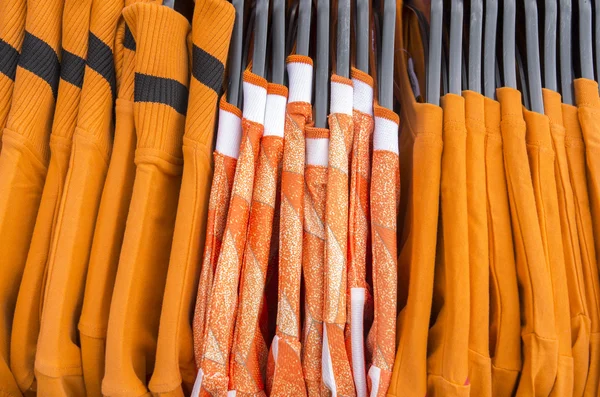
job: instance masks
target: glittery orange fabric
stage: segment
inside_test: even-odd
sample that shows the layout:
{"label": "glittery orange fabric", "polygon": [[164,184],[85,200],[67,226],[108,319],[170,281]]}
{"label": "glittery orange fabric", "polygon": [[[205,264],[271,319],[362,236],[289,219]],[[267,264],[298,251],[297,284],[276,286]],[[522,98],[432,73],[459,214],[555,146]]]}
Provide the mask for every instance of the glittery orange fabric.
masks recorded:
{"label": "glittery orange fabric", "polygon": [[256,166],[261,138],[264,129],[263,125],[244,119],[242,123],[243,133],[232,192],[226,227],[223,237],[221,252],[218,260],[208,307],[204,338],[204,346],[201,367],[204,375],[200,395],[205,396],[226,395],[229,384],[229,358],[233,340],[234,329],[238,300],[238,286],[243,257],[247,236],[247,230]]}
{"label": "glittery orange fabric", "polygon": [[[321,369],[322,352],[324,281],[325,215],[325,206],[327,182],[327,167],[323,166],[307,164],[305,171],[304,211],[303,262],[303,275],[305,286],[305,295],[302,363],[307,390],[309,397],[321,397],[323,388],[321,378],[322,374]],[[321,139],[328,141],[329,131],[325,129],[306,128],[306,137],[312,139]]]}
{"label": "glittery orange fabric", "polygon": [[[372,179],[370,196],[371,202],[371,223],[373,266],[374,322],[368,336],[367,348],[371,366],[380,369],[378,388],[370,391],[370,396],[386,396],[390,384],[395,355],[397,296],[397,216],[400,194],[400,180],[399,157],[397,152],[373,149]],[[392,121],[397,125],[399,120],[397,115],[387,109],[376,107],[374,116]],[[370,389],[376,386],[371,383]]]}
{"label": "glittery orange fabric", "polygon": [[[303,202],[304,196],[305,140],[304,127],[311,119],[311,107],[309,103],[295,102],[288,104],[285,125],[285,138],[281,187],[282,191],[281,202],[279,249],[279,282],[276,338],[273,343],[269,357],[267,389],[270,396],[306,395],[306,390],[300,356],[301,351],[300,334],[300,293],[302,262],[302,245],[304,214]],[[277,346],[277,357],[275,354],[273,345]]]}
{"label": "glittery orange fabric", "polygon": [[[346,322],[347,259],[348,222],[349,176],[349,158],[352,147],[354,130],[352,116],[346,114],[334,113],[329,116],[330,137],[326,205],[325,289],[324,310],[325,334],[323,348],[329,350],[334,380],[338,395],[351,396],[356,395],[351,368],[346,351],[344,335],[344,329]],[[333,75],[332,82],[352,85],[351,80],[344,79]]]}
{"label": "glittery orange fabric", "polygon": [[[264,396],[265,376],[268,348],[259,326],[259,322],[268,266],[278,183],[283,152],[284,140],[279,136],[263,136],[256,174],[249,222],[247,242],[243,259],[242,275],[240,282],[240,299],[235,331],[235,339],[231,359],[231,389],[244,396]],[[267,110],[266,117],[270,117]]]}

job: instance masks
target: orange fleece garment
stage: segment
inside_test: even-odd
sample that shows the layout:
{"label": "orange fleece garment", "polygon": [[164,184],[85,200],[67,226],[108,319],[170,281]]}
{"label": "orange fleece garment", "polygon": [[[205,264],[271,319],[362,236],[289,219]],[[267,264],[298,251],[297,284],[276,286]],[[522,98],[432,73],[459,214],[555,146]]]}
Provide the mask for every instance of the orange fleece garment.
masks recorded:
{"label": "orange fleece garment", "polygon": [[62,58],[61,73],[50,141],[50,160],[39,209],[16,305],[11,341],[11,368],[19,386],[23,392],[35,392],[37,388],[34,373],[34,364],[41,319],[42,297],[46,282],[48,258],[71,153],[72,139],[75,130],[87,53],[91,0],[67,0],[64,5],[62,29]]}
{"label": "orange fleece garment", "polygon": [[374,113],[373,154],[372,181],[370,194],[371,202],[371,225],[373,266],[372,270],[374,305],[374,321],[368,336],[367,350],[369,358],[368,383],[370,396],[386,397],[390,383],[395,353],[397,300],[397,216],[400,194],[400,180],[398,134],[399,116],[390,110],[376,105]]}
{"label": "orange fleece garment", "polygon": [[[19,396],[21,392],[9,368],[10,360],[10,339],[16,302],[46,177],[50,158],[49,142],[59,82],[60,68],[61,29],[64,0],[28,0],[23,44],[16,71],[12,102],[2,137],[3,149],[0,155],[0,249],[3,253],[0,258],[1,273],[0,278],[0,314],[3,320],[0,329],[0,393],[10,396]],[[11,11],[18,13],[18,6]],[[15,43],[21,39],[14,36]]]}
{"label": "orange fleece garment", "polygon": [[514,247],[503,153],[503,143],[500,127],[501,117],[500,102],[485,97],[485,116],[486,132],[485,159],[488,230],[489,262],[490,270],[490,314],[489,336],[490,355],[492,359],[492,397],[511,397],[515,394],[522,365],[520,325],[520,304],[515,262]]}
{"label": "orange fleece garment", "polygon": [[520,289],[521,311],[521,335],[523,347],[523,367],[517,390],[517,397],[548,396],[553,388],[557,372],[558,344],[554,310],[551,272],[545,257],[543,244],[536,210],[536,204],[525,142],[526,126],[523,116],[520,91],[510,88],[500,88],[496,92],[501,105],[501,128],[504,146],[504,158],[515,246],[517,275]]}
{"label": "orange fleece garment", "polygon": [[190,27],[185,17],[168,7],[155,3],[135,3],[123,9],[123,16],[136,42],[134,97],[134,117],[137,140],[135,155],[136,173],[110,309],[106,347],[105,375],[101,385],[104,396],[131,396],[150,395],[147,382],[154,369],[158,328],[171,247],[183,166],[182,143],[188,94],[189,70],[187,39]]}
{"label": "orange fleece garment", "polygon": [[192,31],[192,63],[191,96],[183,143],[184,167],[173,242],[165,290],[164,307],[161,316],[156,357],[156,366],[148,388],[157,396],[166,396],[191,393],[196,375],[196,368],[193,351],[192,312],[197,291],[206,225],[212,167],[211,151],[213,143],[218,94],[220,94],[235,12],[233,6],[225,0],[203,0],[195,3]]}
{"label": "orange fleece garment", "polygon": [[561,234],[556,232],[560,229],[560,218],[555,175],[554,170],[555,158],[550,131],[549,118],[541,114],[525,110],[523,114],[527,127],[526,137],[528,154],[540,228],[546,261],[552,280],[552,288],[556,329],[558,340],[558,365],[555,383],[550,396],[571,396],[573,391],[573,361],[571,347],[570,313],[567,280],[563,247]]}
{"label": "orange fleece garment", "polygon": [[[591,316],[590,363],[584,396],[595,396],[600,390],[600,288],[598,284],[598,271],[597,266],[600,249],[600,188],[600,177],[598,156],[600,143],[600,125],[598,121],[598,113],[600,109],[600,99],[598,95],[598,85],[595,81],[584,79],[576,79],[574,83],[580,130],[573,120],[570,124],[572,127],[573,135],[579,137],[581,132],[585,146],[574,145],[572,154],[574,169],[572,173],[572,183],[579,185],[575,194],[579,203],[581,222],[580,238],[582,243],[582,257],[584,264],[584,269],[589,269],[585,278],[589,277],[588,307]],[[590,210],[593,230],[589,227],[588,206]],[[586,171],[580,167],[582,159],[587,166]],[[592,249],[592,241],[595,242],[595,253]],[[587,190],[583,187],[587,178]],[[589,200],[584,200],[587,195]]]}

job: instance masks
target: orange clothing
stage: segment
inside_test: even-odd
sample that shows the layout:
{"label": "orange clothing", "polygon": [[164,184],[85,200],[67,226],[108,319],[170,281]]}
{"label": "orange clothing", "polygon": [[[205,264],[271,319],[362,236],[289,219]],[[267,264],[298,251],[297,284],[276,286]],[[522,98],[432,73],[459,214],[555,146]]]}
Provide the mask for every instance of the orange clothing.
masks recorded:
{"label": "orange clothing", "polygon": [[[436,105],[416,103],[408,77],[406,55],[403,51],[396,51],[396,77],[399,83],[402,104],[400,117],[401,121],[399,138],[401,179],[403,186],[401,191],[398,227],[402,232],[399,239],[398,274],[398,307],[400,311],[397,322],[397,351],[388,396],[423,397],[427,392],[427,343],[432,301],[440,190],[440,178],[442,147],[442,109]],[[397,13],[396,27],[396,43],[401,49],[403,40],[401,35],[402,27],[401,13]]]}
{"label": "orange clothing", "polygon": [[[371,178],[371,152],[374,126],[373,113],[373,78],[368,74],[353,68],[351,73],[353,84],[353,123],[354,135],[351,160],[350,180],[348,240],[348,258],[347,307],[345,337],[346,341],[346,350],[351,364],[357,396],[366,396],[367,391],[364,330],[371,325],[373,310],[373,301],[372,292],[367,282],[367,260],[371,258],[367,253],[370,247],[370,214],[369,197]],[[367,320],[365,325],[365,311]]]}
{"label": "orange clothing", "polygon": [[287,98],[287,88],[281,85],[269,84],[267,90],[265,124],[256,171],[248,229],[248,239],[245,249],[240,280],[239,301],[231,356],[230,377],[231,389],[245,396],[265,396],[264,382],[268,351],[268,347],[259,325],[260,313],[263,309],[263,297],[271,243],[274,216],[278,186],[284,149],[284,135],[285,113]]}
{"label": "orange clothing", "polygon": [[0,149],[2,145],[1,139],[2,131],[5,126],[11,103],[16,72],[19,56],[21,52],[25,31],[27,0],[6,0],[0,2],[0,110]]}
{"label": "orange clothing", "polygon": [[255,178],[255,170],[258,159],[260,140],[264,131],[265,108],[267,93],[267,81],[247,70],[244,74],[244,109],[242,125],[243,133],[224,235],[221,250],[215,272],[213,284],[205,321],[204,346],[200,369],[201,373],[198,387],[200,396],[221,395],[226,394],[230,387],[230,354],[234,337],[234,328],[238,305],[238,289],[244,251],[246,244],[250,206]]}
{"label": "orange clothing", "polygon": [[325,391],[322,378],[323,312],[324,286],[324,255],[326,234],[325,229],[325,215],[329,137],[329,130],[307,126],[305,130],[306,144],[306,156],[304,210],[303,261],[303,275],[305,287],[304,318],[304,327],[302,335],[302,364],[308,397],[320,397]]}
{"label": "orange clothing", "polygon": [[485,167],[486,137],[484,95],[471,91],[464,91],[466,124],[467,134],[466,140],[467,196],[468,234],[470,281],[470,315],[469,338],[469,378],[472,394],[483,397],[492,397],[492,375],[489,342],[490,306],[490,284],[487,207],[486,202],[486,171]]}
{"label": "orange clothing", "polygon": [[442,107],[444,111],[443,139],[444,149],[442,153],[440,227],[438,233],[439,241],[436,262],[432,311],[433,324],[429,332],[427,365],[428,369],[428,395],[437,396],[468,396],[470,392],[468,371],[470,300],[469,279],[469,251],[466,176],[466,144],[465,107],[464,98],[450,93],[442,98]]}
{"label": "orange clothing", "polygon": [[[207,219],[206,236],[202,266],[196,301],[193,324],[194,328],[194,350],[196,366],[199,370],[204,351],[204,328],[207,322],[206,314],[210,300],[214,275],[222,244],[238,157],[242,132],[241,122],[242,112],[234,106],[227,103],[222,96],[220,103],[216,148],[213,156],[214,166],[214,171],[209,202]],[[201,375],[199,377],[196,383],[201,382]]]}
{"label": "orange clothing", "polygon": [[187,38],[190,27],[186,18],[172,9],[155,3],[136,3],[125,8],[122,13],[136,42],[134,99],[134,115],[137,144],[135,154],[136,173],[110,309],[106,347],[105,375],[102,384],[102,394],[106,396],[132,396],[149,395],[147,380],[154,369],[158,327],[175,221],[182,171],[182,142],[187,104],[189,77]]}
{"label": "orange clothing", "polygon": [[346,318],[347,263],[349,176],[349,163],[354,133],[352,115],[353,87],[352,80],[335,75],[331,76],[331,98],[329,122],[330,132],[328,174],[325,221],[326,225],[326,238],[324,276],[324,306],[323,313],[324,319],[322,376],[324,385],[332,392],[345,396],[356,396],[350,364],[345,347],[344,330]]}
{"label": "orange clothing", "polygon": [[556,232],[560,227],[560,218],[554,169],[555,165],[555,158],[550,131],[549,120],[546,116],[526,110],[523,113],[527,128],[527,148],[536,203],[539,223],[546,261],[551,277],[556,329],[558,340],[558,365],[555,383],[549,396],[571,396],[573,391],[573,361],[571,349],[571,339],[569,297],[562,240],[561,234]]}
{"label": "orange clothing", "polygon": [[81,96],[76,129],[73,136],[71,155],[48,261],[48,272],[35,366],[39,395],[81,395],[86,392],[83,380],[79,339],[77,335],[77,325],[81,309],[90,248],[101,194],[111,151],[113,130],[112,121],[115,80],[113,58],[113,50],[116,27],[122,7],[121,0],[103,1],[92,0],[87,62]]}
{"label": "orange clothing", "polygon": [[522,365],[521,352],[520,317],[520,305],[515,262],[513,239],[503,152],[503,142],[500,128],[501,116],[500,103],[485,97],[485,115],[486,133],[485,160],[488,230],[488,237],[490,272],[490,334],[490,355],[492,359],[492,397],[510,397],[515,394]]}
{"label": "orange clothing", "polygon": [[370,396],[382,397],[386,396],[390,383],[395,352],[397,300],[397,215],[400,193],[400,181],[398,135],[399,117],[392,111],[379,106],[374,108],[373,163],[371,193],[371,223],[373,267],[374,321],[369,334],[367,347],[370,364],[368,372]]}
{"label": "orange clothing", "polygon": [[[196,369],[193,352],[193,333],[190,315],[192,311],[197,290],[206,225],[212,167],[211,152],[213,141],[218,96],[221,90],[223,76],[235,14],[233,6],[225,0],[204,0],[195,3],[192,33],[192,67],[191,96],[183,146],[184,165],[180,198],[165,290],[164,307],[161,316],[156,356],[156,366],[149,386],[151,391],[159,396],[187,394],[191,392],[196,375]],[[213,84],[207,81],[208,76],[215,80]],[[215,37],[216,30],[222,33]]]}
{"label": "orange clothing", "polygon": [[[570,149],[568,153],[572,167],[571,177],[579,210],[580,232],[579,232],[584,270],[584,276],[588,282],[586,286],[587,300],[591,323],[590,350],[590,364],[585,391],[585,396],[595,396],[600,390],[600,287],[598,279],[598,253],[600,249],[600,244],[598,236],[600,232],[600,188],[598,168],[598,151],[600,132],[597,120],[600,107],[600,100],[598,96],[598,86],[596,82],[584,79],[578,79],[574,82],[580,129],[574,120],[565,121],[567,128],[567,134],[572,134]],[[581,166],[584,160],[587,166],[587,170]],[[593,233],[590,225],[590,220],[593,226]]]}
{"label": "orange clothing", "polygon": [[545,114],[550,118],[550,129],[555,157],[554,167],[556,183],[563,245],[570,314],[571,343],[573,360],[573,396],[583,396],[589,365],[590,318],[586,301],[585,285],[579,237],[577,230],[577,220],[573,190],[569,174],[569,165],[566,148],[565,128],[563,120],[563,113],[560,94],[543,89]]}
{"label": "orange clothing", "polygon": [[[3,148],[0,157],[0,252],[0,303],[0,314],[2,321],[0,328],[0,394],[19,396],[21,392],[9,368],[10,360],[10,341],[14,310],[41,199],[50,157],[49,143],[59,80],[63,0],[27,0],[26,34],[22,40],[23,51],[18,59],[11,106],[2,136]],[[16,7],[4,10],[7,17],[15,17],[15,30],[6,33],[11,37],[11,44],[17,45],[21,40],[20,24],[18,20],[25,11],[17,2]],[[3,58],[0,64],[11,59]]]}
{"label": "orange clothing", "polygon": [[81,343],[81,350],[84,380],[87,394],[91,396],[101,396],[101,383],[104,376],[106,341],[110,305],[117,268],[133,186],[135,174],[134,156],[136,143],[134,115],[135,40],[123,20],[118,29],[115,47],[115,59],[122,55],[120,79],[115,109],[115,132],[112,152],[100,203],[91,249],[82,310],[78,326]]}
{"label": "orange clothing", "polygon": [[312,113],[311,108],[312,61],[306,57],[293,56],[288,59],[288,71],[290,78],[290,91],[306,94],[304,98],[291,97],[287,110],[285,128],[284,150],[282,163],[279,250],[277,323],[276,335],[272,341],[267,371],[267,391],[269,395],[276,396],[296,395],[300,396],[307,395],[301,361],[301,352],[300,331],[301,327],[300,296],[301,277],[303,250],[304,194],[305,148],[305,126],[311,122]]}
{"label": "orange clothing", "polygon": [[40,326],[42,302],[42,296],[46,282],[48,258],[71,153],[71,143],[76,124],[81,90],[85,68],[85,61],[87,53],[89,24],[91,1],[67,0],[64,6],[62,31],[62,66],[50,143],[50,161],[42,195],[41,201],[17,300],[11,339],[11,368],[19,386],[23,392],[35,392],[37,388],[34,375],[35,354]]}
{"label": "orange clothing", "polygon": [[544,254],[544,247],[539,226],[534,193],[525,142],[526,126],[522,116],[521,93],[511,88],[499,88],[496,93],[501,104],[501,128],[504,146],[504,157],[515,245],[517,274],[520,288],[521,312],[521,331],[523,347],[523,367],[516,396],[548,396],[553,388],[557,372],[558,344],[553,300],[551,272]]}

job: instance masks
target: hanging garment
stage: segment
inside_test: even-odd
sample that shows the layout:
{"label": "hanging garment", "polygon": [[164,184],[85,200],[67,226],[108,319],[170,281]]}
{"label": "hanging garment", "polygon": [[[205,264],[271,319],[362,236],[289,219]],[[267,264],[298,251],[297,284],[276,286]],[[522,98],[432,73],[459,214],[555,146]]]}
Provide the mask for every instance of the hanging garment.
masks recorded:
{"label": "hanging garment", "polygon": [[62,29],[62,60],[61,73],[50,141],[50,161],[39,208],[16,305],[11,340],[11,368],[19,386],[24,393],[36,391],[37,387],[34,374],[34,364],[41,319],[42,297],[46,282],[48,258],[71,153],[72,139],[76,125],[81,89],[83,81],[87,51],[91,0],[67,0],[64,5]]}
{"label": "hanging garment", "polygon": [[[302,337],[302,364],[308,397],[318,397],[324,395],[326,390],[322,382],[322,368],[321,364],[323,337],[324,264],[325,236],[325,214],[329,141],[329,130],[308,126],[305,129],[306,155],[304,209],[303,262],[303,276],[305,288],[304,313],[304,327]],[[310,96],[303,100],[308,103]]]}
{"label": "hanging garment", "polygon": [[470,309],[469,260],[466,170],[466,143],[467,133],[465,123],[465,100],[460,96],[448,94],[442,98],[442,108],[444,112],[443,139],[444,145],[441,163],[440,227],[438,231],[438,248],[436,262],[432,311],[432,326],[429,332],[427,365],[428,369],[428,395],[437,396],[469,396],[470,388],[468,377],[469,329]]}
{"label": "hanging garment", "polygon": [[[399,142],[401,180],[404,186],[401,191],[398,227],[402,232],[399,240],[398,273],[398,302],[397,349],[390,387],[388,391],[388,396],[423,397],[427,392],[427,342],[432,300],[439,207],[441,158],[442,152],[442,109],[436,105],[416,103],[408,77],[406,55],[403,51],[397,51],[396,76],[399,81],[402,105],[400,117],[402,121]],[[402,49],[401,20],[397,16],[396,42]]]}
{"label": "hanging garment", "polygon": [[[173,243],[166,284],[163,310],[161,316],[156,356],[156,365],[149,387],[152,392],[160,396],[180,395],[183,391],[187,396],[191,391],[196,377],[196,369],[193,351],[193,333],[190,315],[192,311],[197,290],[206,224],[212,169],[211,153],[218,97],[221,91],[223,76],[235,14],[233,6],[224,0],[203,0],[195,3],[192,31],[192,73],[191,88],[192,94],[183,142],[184,168]],[[214,37],[217,30],[221,34]]]}
{"label": "hanging garment", "polygon": [[[117,33],[115,44],[115,59],[122,59],[120,69],[119,85],[115,108],[115,131],[112,152],[100,203],[91,249],[82,310],[78,326],[81,343],[81,351],[84,380],[88,396],[101,396],[101,385],[104,375],[107,331],[110,305],[132,192],[135,174],[134,156],[136,143],[134,116],[135,41],[128,26],[121,20]],[[127,0],[128,5],[135,1]]]}
{"label": "hanging garment", "polygon": [[569,299],[564,254],[561,234],[556,231],[560,230],[560,218],[554,169],[555,165],[555,158],[550,131],[549,120],[547,116],[524,109],[523,114],[527,129],[526,137],[529,162],[542,240],[546,261],[546,266],[550,270],[558,347],[558,355],[556,380],[549,396],[571,396],[573,392],[573,361],[571,349],[571,339]]}
{"label": "hanging garment", "polygon": [[[239,154],[242,131],[241,121],[242,112],[234,106],[230,104],[222,97],[220,102],[218,127],[215,151],[213,155],[214,171],[208,209],[205,246],[201,272],[196,301],[193,324],[194,340],[194,350],[196,366],[199,370],[204,350],[204,328],[207,321],[206,314],[212,289],[214,274],[221,249],[236,168],[237,161]],[[199,371],[196,383],[201,384],[201,371]]]}
{"label": "hanging garment", "polygon": [[182,172],[182,140],[188,96],[189,70],[187,39],[190,27],[186,18],[171,8],[154,3],[137,3],[124,8],[123,15],[136,43],[134,98],[134,115],[137,144],[135,154],[136,171],[131,200],[110,310],[106,348],[105,376],[102,383],[102,394],[106,396],[133,396],[148,395],[147,382],[154,368],[160,314],[172,240]]}
{"label": "hanging garment", "polygon": [[[371,238],[370,229],[370,211],[369,200],[371,177],[371,152],[374,126],[373,113],[373,80],[370,75],[352,67],[351,73],[353,84],[353,123],[354,135],[351,159],[350,180],[348,239],[348,256],[347,307],[345,337],[347,354],[352,366],[352,370],[357,396],[363,397],[367,395],[367,389],[364,332],[371,324],[373,316],[373,301],[372,292],[367,282],[367,265],[371,256],[369,251]],[[367,320],[365,325],[365,316]]]}
{"label": "hanging garment", "polygon": [[484,96],[473,91],[463,91],[462,95],[465,100],[465,111],[467,135],[466,140],[466,167],[469,260],[470,310],[469,335],[469,380],[471,387],[471,394],[483,397],[492,397],[492,375],[489,342],[490,308],[490,282],[487,209],[486,200],[486,171],[485,167],[486,137]]}
{"label": "hanging garment", "polygon": [[305,147],[305,126],[311,123],[312,111],[310,104],[312,92],[312,62],[309,58],[301,56],[291,56],[288,60],[288,74],[290,78],[290,91],[294,94],[290,99],[286,114],[284,149],[282,164],[279,251],[277,325],[276,334],[272,342],[268,358],[267,379],[267,391],[269,395],[276,396],[294,395],[303,396],[307,394],[303,373],[301,359],[302,346],[300,340],[301,319],[300,304],[300,292],[303,249],[304,195]]}
{"label": "hanging garment", "polygon": [[245,396],[264,396],[268,346],[259,323],[265,308],[263,300],[273,227],[273,222],[284,147],[287,138],[284,134],[287,98],[288,92],[285,86],[269,83],[267,90],[264,133],[258,158],[249,220],[247,241],[244,254],[239,289],[239,301],[230,363],[230,389]]}
{"label": "hanging garment", "polygon": [[560,218],[561,232],[564,254],[570,316],[571,343],[573,362],[573,396],[583,396],[589,365],[590,318],[586,301],[585,285],[579,238],[577,231],[577,220],[573,191],[569,174],[569,167],[566,148],[565,129],[560,94],[544,88],[543,93],[545,114],[550,118],[550,129],[555,158],[554,167]]}
{"label": "hanging garment", "polygon": [[239,157],[237,165],[222,246],[214,277],[213,285],[205,320],[204,345],[200,371],[201,371],[197,395],[202,396],[228,393],[230,381],[230,354],[233,343],[235,321],[238,308],[238,290],[244,250],[246,245],[250,207],[255,177],[255,170],[258,160],[260,141],[264,131],[264,123],[267,92],[267,81],[247,70],[244,74],[243,88],[245,101],[242,125],[243,131]]}
{"label": "hanging garment", "polygon": [[346,396],[356,395],[350,364],[345,348],[344,333],[346,317],[347,263],[349,176],[349,163],[354,133],[352,117],[353,81],[334,74],[331,78],[331,97],[329,123],[330,131],[328,174],[325,221],[326,225],[326,238],[324,276],[324,307],[323,311],[324,321],[322,361],[322,381],[331,393]]}
{"label": "hanging garment", "polygon": [[373,163],[371,191],[371,223],[373,270],[374,322],[368,336],[367,348],[370,365],[368,374],[370,397],[385,397],[390,384],[395,352],[397,300],[397,213],[400,195],[400,189],[398,133],[399,117],[392,111],[376,105],[374,110]]}
{"label": "hanging garment", "polygon": [[41,199],[50,157],[49,143],[58,88],[60,68],[61,29],[63,9],[63,0],[27,0],[26,32],[23,41],[23,49],[16,69],[12,103],[3,136],[3,149],[0,156],[0,252],[0,303],[0,314],[3,322],[0,327],[0,392],[12,396],[19,396],[21,392],[9,368],[10,360],[10,341],[14,310]]}
{"label": "hanging garment", "polygon": [[489,98],[485,98],[484,106],[485,110],[486,139],[485,148],[486,196],[488,220],[488,238],[490,269],[490,324],[489,328],[490,354],[492,361],[492,397],[511,397],[515,394],[522,365],[521,352],[520,306],[514,252],[508,193],[504,164],[502,135],[500,130],[501,116],[500,103]]}
{"label": "hanging garment", "polygon": [[517,273],[521,294],[521,332],[523,348],[523,367],[516,396],[548,396],[553,388],[557,370],[558,346],[553,299],[551,274],[544,255],[544,248],[540,231],[532,182],[527,156],[525,139],[526,127],[522,114],[520,92],[511,88],[499,88],[496,93],[501,104],[501,126],[506,174],[515,243]]}
{"label": "hanging garment", "polygon": [[111,150],[113,129],[112,120],[115,79],[113,59],[113,46],[117,22],[122,8],[122,0],[103,1],[93,0],[91,11],[87,63],[82,90],[76,128],[73,137],[71,154],[48,260],[48,272],[35,366],[39,394],[57,396],[83,395],[85,391],[83,379],[79,338],[77,334],[77,327],[83,299],[83,293],[91,243],[101,193]]}

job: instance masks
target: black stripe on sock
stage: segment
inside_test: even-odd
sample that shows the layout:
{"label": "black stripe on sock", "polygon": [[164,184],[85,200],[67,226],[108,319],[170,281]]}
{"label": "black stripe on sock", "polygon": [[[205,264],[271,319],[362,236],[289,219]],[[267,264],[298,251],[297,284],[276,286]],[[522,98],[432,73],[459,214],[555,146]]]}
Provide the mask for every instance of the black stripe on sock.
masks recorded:
{"label": "black stripe on sock", "polygon": [[218,94],[220,94],[222,89],[224,70],[224,66],[222,62],[204,50],[194,45],[193,48],[193,69],[192,71],[193,75],[198,81],[214,91]]}
{"label": "black stripe on sock", "polygon": [[82,87],[84,77],[86,60],[82,58],[64,49],[63,48],[62,53],[61,78],[66,81],[72,84],[81,89]]}
{"label": "black stripe on sock", "polygon": [[16,68],[18,63],[19,53],[15,48],[1,39],[0,40],[0,73],[4,74],[9,78],[14,81],[16,73]]}
{"label": "black stripe on sock", "polygon": [[136,43],[131,31],[128,26],[127,24],[125,27],[125,32],[124,41],[123,43],[124,47],[132,51],[136,51]]}
{"label": "black stripe on sock", "polygon": [[22,52],[19,58],[18,65],[36,75],[48,83],[56,99],[58,91],[58,84],[60,73],[60,62],[57,54],[51,46],[41,39],[25,31]]}
{"label": "black stripe on sock", "polygon": [[90,31],[89,36],[87,63],[88,66],[102,76],[103,76],[110,86],[113,96],[113,100],[116,96],[116,82],[114,61],[112,49]]}
{"label": "black stripe on sock", "polygon": [[188,90],[186,86],[173,79],[163,78],[145,74],[136,73],[135,77],[134,102],[148,102],[165,104],[171,107],[184,116],[187,110]]}

